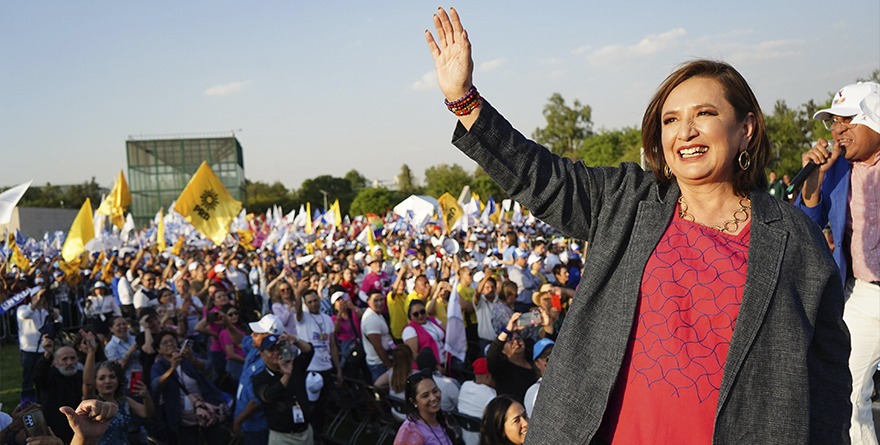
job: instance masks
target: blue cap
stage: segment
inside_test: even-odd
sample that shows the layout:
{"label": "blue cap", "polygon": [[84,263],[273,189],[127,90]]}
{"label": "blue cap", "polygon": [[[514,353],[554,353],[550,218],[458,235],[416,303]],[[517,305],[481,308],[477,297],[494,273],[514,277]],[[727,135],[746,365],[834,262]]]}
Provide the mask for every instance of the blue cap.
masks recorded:
{"label": "blue cap", "polygon": [[514,254],[516,258],[528,258],[530,252],[520,248],[516,248],[514,251]]}
{"label": "blue cap", "polygon": [[265,338],[261,342],[259,350],[261,351],[266,351],[272,349],[279,341],[279,337],[275,335],[270,335]]}
{"label": "blue cap", "polygon": [[543,338],[536,342],[533,348],[533,361],[537,360],[537,359],[544,351],[548,347],[552,347],[556,343],[552,340],[547,338]]}

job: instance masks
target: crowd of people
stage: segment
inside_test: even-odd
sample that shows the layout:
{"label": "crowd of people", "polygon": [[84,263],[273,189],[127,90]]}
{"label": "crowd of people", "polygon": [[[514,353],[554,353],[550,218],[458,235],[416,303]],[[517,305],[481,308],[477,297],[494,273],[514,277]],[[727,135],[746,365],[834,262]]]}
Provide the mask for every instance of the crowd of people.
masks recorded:
{"label": "crowd of people", "polygon": [[[506,395],[520,407],[534,405],[538,379],[560,330],[580,275],[582,246],[540,223],[484,225],[446,235],[437,225],[420,234],[409,230],[393,231],[391,221],[375,234],[373,247],[355,242],[356,230],[336,230],[319,246],[290,243],[281,250],[231,243],[217,247],[184,247],[177,255],[158,251],[151,245],[86,256],[74,275],[62,269],[59,258],[37,258],[26,271],[13,266],[2,280],[5,297],[36,289],[14,309],[22,365],[21,412],[39,404],[52,431],[66,443],[73,435],[59,409],[89,398],[115,402],[120,409],[100,443],[198,443],[200,435],[209,443],[220,443],[229,431],[240,434],[245,443],[318,443],[330,413],[331,392],[355,378],[375,386],[414,409],[423,392],[416,377],[436,385],[438,396],[416,410],[396,413],[403,424],[400,439],[431,430],[431,422],[417,413],[460,412],[479,419],[495,395]],[[526,431],[528,414],[516,414]],[[477,444],[480,438],[470,435],[465,443]]]}
{"label": "crowd of people", "polygon": [[[87,435],[91,443],[221,443],[230,431],[247,444],[309,444],[322,442],[335,392],[356,380],[384,392],[398,424],[395,445],[489,445],[535,443],[877,443],[870,407],[880,352],[880,195],[880,86],[870,82],[843,87],[830,108],[816,114],[830,129],[834,141],[820,140],[802,159],[819,166],[800,192],[790,196],[774,173],[765,178],[770,151],[760,108],[746,81],[728,64],[702,60],[687,63],[664,80],[645,113],[642,139],[651,167],[590,168],[553,155],[517,132],[475,89],[469,40],[456,11],[439,10],[434,17],[435,31],[425,33],[448,109],[459,118],[453,142],[537,218],[450,228],[401,226],[390,213],[382,226],[337,224],[312,236],[264,246],[243,239],[210,248],[202,244],[160,251],[150,244],[89,255],[73,269],[53,257],[36,258],[26,270],[15,267],[0,281],[4,298],[27,294],[14,310],[22,365],[21,403],[0,436],[0,443],[23,443],[27,428],[21,416],[39,406],[53,435],[63,443],[83,440],[71,407],[95,399],[114,414],[102,416],[100,434]],[[267,239],[270,224],[255,218],[255,239]],[[480,432],[461,428],[453,416],[476,420]],[[360,229],[372,231],[369,242],[358,242]]]}

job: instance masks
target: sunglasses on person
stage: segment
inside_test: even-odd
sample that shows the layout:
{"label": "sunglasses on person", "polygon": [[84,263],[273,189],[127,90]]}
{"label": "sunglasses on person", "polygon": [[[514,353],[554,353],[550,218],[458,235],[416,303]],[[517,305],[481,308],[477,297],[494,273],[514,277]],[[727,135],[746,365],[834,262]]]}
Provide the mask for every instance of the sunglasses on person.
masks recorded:
{"label": "sunglasses on person", "polygon": [[421,381],[427,378],[431,378],[433,374],[431,370],[427,368],[424,368],[409,376],[406,380],[406,385],[416,385]]}
{"label": "sunglasses on person", "polygon": [[411,319],[412,318],[419,316],[423,316],[426,315],[426,310],[424,309],[420,309],[422,310],[413,311],[410,315]]}

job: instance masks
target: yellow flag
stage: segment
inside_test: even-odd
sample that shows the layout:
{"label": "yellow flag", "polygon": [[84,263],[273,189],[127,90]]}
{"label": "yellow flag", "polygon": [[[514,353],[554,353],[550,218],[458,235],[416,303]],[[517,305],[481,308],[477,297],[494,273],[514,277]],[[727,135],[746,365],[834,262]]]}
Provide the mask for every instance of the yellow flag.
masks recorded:
{"label": "yellow flag", "polygon": [[231,196],[205,161],[201,165],[189,182],[176,201],[175,210],[183,216],[201,233],[218,245],[224,241],[229,232],[230,225],[242,208],[242,204]]}
{"label": "yellow flag", "polygon": [[26,256],[21,251],[15,240],[15,234],[10,232],[7,244],[11,250],[10,260],[7,266],[9,269],[13,265],[17,266],[22,273],[26,273],[30,266],[30,262]]}
{"label": "yellow flag", "polygon": [[81,259],[79,256],[75,256],[70,262],[62,259],[59,263],[59,268],[64,272],[65,280],[69,284],[76,284],[80,281],[82,276],[80,272],[80,267]]}
{"label": "yellow flag", "polygon": [[69,263],[71,262],[85,251],[85,246],[89,241],[95,237],[91,206],[89,198],[86,199],[71,226],[62,249],[62,257]]}
{"label": "yellow flag", "polygon": [[472,193],[472,198],[475,202],[477,206],[477,211],[478,213],[482,213],[484,206],[480,199],[480,196],[476,193]]}
{"label": "yellow flag", "polygon": [[101,275],[102,279],[106,284],[110,284],[113,278],[112,268],[114,261],[116,257],[116,254],[112,254],[109,259],[105,260],[101,270]]}
{"label": "yellow flag", "polygon": [[161,207],[157,216],[158,217],[157,238],[157,247],[159,252],[163,252],[167,247],[165,237],[163,210]]}
{"label": "yellow flag", "polygon": [[459,205],[454,197],[447,192],[442,195],[438,200],[439,205],[442,213],[441,217],[445,226],[446,234],[450,231],[456,222],[461,218],[464,213],[462,208]]}
{"label": "yellow flag", "polygon": [[239,245],[247,251],[251,251],[256,250],[252,243],[254,239],[254,233],[250,230],[245,230],[239,229],[237,232],[239,236]]}
{"label": "yellow flag", "polygon": [[342,226],[342,220],[340,208],[338,199],[336,199],[331,207],[331,211],[333,212],[334,220],[334,224],[337,228]]}
{"label": "yellow flag", "polygon": [[131,203],[131,195],[123,173],[121,170],[119,175],[110,193],[104,199],[96,211],[109,217],[112,224],[116,225],[121,230],[125,221],[125,210]]}
{"label": "yellow flag", "polygon": [[306,223],[305,228],[306,234],[312,234],[313,232],[312,221],[312,216],[310,206],[310,202],[307,202],[306,207]]}
{"label": "yellow flag", "polygon": [[182,248],[184,244],[184,236],[180,235],[171,250],[171,253],[176,256],[179,256]]}

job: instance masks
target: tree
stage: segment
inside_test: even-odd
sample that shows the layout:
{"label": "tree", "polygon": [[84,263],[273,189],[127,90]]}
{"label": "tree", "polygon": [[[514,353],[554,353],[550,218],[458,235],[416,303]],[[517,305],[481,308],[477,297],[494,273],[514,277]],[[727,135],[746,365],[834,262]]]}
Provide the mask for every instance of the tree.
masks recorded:
{"label": "tree", "polygon": [[794,175],[801,167],[801,154],[809,149],[811,132],[809,120],[806,115],[806,106],[798,110],[792,109],[782,100],[778,100],[774,106],[773,113],[765,116],[765,125],[768,138],[771,143],[771,157],[770,168],[775,169],[780,177],[785,174]]}
{"label": "tree", "polygon": [[499,202],[508,196],[488,175],[482,168],[478,167],[474,173],[474,178],[471,183],[471,191],[479,195],[484,204],[491,195],[497,202]]}
{"label": "tree", "polygon": [[589,166],[615,166],[624,161],[639,162],[639,151],[641,144],[641,133],[639,129],[632,127],[627,127],[620,130],[604,131],[585,139],[581,147],[575,152],[575,156]]}
{"label": "tree", "polygon": [[397,190],[403,195],[407,196],[416,193],[417,189],[416,179],[413,175],[409,166],[404,163],[401,168],[401,170],[397,177]]}
{"label": "tree", "polygon": [[369,185],[367,178],[355,169],[351,169],[344,177],[351,185],[352,192],[356,195],[358,193]]}
{"label": "tree", "polygon": [[592,134],[591,108],[587,105],[583,105],[576,99],[571,107],[567,106],[563,97],[558,93],[554,93],[549,99],[549,103],[543,108],[543,114],[547,122],[546,128],[537,128],[532,136],[535,141],[546,147],[552,152],[560,156],[569,154],[579,148],[585,139]]}
{"label": "tree", "polygon": [[62,207],[64,197],[60,187],[47,183],[41,187],[29,187],[22,198],[18,205],[22,207],[32,207],[55,208]]}
{"label": "tree", "polygon": [[334,200],[338,199],[340,203],[340,209],[343,214],[349,213],[349,208],[355,195],[352,191],[351,184],[347,179],[334,177],[329,175],[324,175],[314,178],[305,180],[295,195],[295,205],[305,204],[307,201],[311,203],[312,210],[323,208],[324,198],[322,191],[327,193],[328,208]]}
{"label": "tree", "polygon": [[383,214],[388,210],[394,207],[400,200],[398,195],[394,192],[383,187],[371,187],[369,188],[364,188],[354,199],[351,204],[350,211],[350,215],[364,215],[368,213]]}
{"label": "tree", "polygon": [[445,164],[440,164],[428,168],[425,172],[426,185],[425,189],[425,193],[434,197],[439,197],[447,192],[456,197],[465,185],[469,185],[472,178],[462,167],[456,164],[451,165]]}
{"label": "tree", "polygon": [[260,181],[254,181],[246,180],[246,201],[245,206],[249,212],[258,213],[264,213],[270,208],[275,205],[279,205],[283,209],[288,211],[294,208],[291,192],[279,181],[270,184]]}

